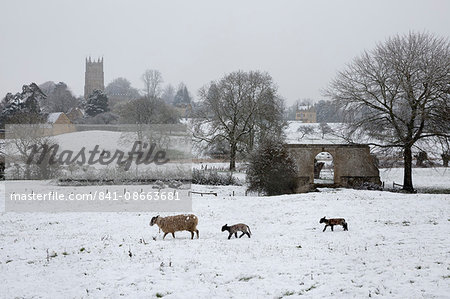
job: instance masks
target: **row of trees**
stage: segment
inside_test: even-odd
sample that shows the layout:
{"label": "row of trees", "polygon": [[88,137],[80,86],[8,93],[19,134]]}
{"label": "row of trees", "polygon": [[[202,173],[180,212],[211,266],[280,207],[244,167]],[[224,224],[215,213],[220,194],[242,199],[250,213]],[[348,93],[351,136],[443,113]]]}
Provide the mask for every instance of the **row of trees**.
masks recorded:
{"label": "row of trees", "polygon": [[[96,90],[86,100],[82,99],[75,99],[68,90],[66,85],[61,82],[54,85],[47,95],[34,83],[22,86],[22,91],[15,94],[8,93],[0,104],[0,125],[3,129],[6,124],[22,124],[45,123],[47,120],[47,114],[53,112],[68,112],[71,108],[79,107],[83,108],[88,116],[93,117],[97,115],[108,111],[108,98],[102,91]],[[62,94],[61,98],[55,98],[56,94]]]}
{"label": "row of trees", "polygon": [[[141,76],[144,86],[142,90],[144,97],[156,99],[154,98],[162,99],[165,103],[180,107],[183,107],[191,104],[192,98],[185,84],[181,82],[176,89],[170,84],[163,87],[164,80],[160,71],[152,69],[148,69]],[[116,99],[124,101],[137,99],[142,97],[138,89],[132,87],[130,82],[124,78],[120,77],[115,79],[105,87],[105,93],[112,99]]]}
{"label": "row of trees", "polygon": [[[38,86],[34,83],[28,85],[24,85],[22,93],[7,94],[1,104],[1,112],[0,119],[1,123],[28,123],[31,117],[38,118],[33,122],[46,122],[46,114],[54,112],[62,112],[67,113],[75,107],[83,108],[86,113],[85,118],[77,121],[83,123],[134,123],[138,122],[151,123],[177,123],[181,114],[173,106],[187,108],[191,103],[191,96],[185,84],[180,82],[177,91],[170,83],[162,90],[162,74],[156,70],[148,70],[141,76],[145,86],[143,96],[138,89],[131,86],[130,82],[124,78],[117,78],[107,85],[104,92],[96,90],[86,99],[75,97],[65,82],[56,83],[49,81]],[[33,95],[30,99],[29,93]]]}

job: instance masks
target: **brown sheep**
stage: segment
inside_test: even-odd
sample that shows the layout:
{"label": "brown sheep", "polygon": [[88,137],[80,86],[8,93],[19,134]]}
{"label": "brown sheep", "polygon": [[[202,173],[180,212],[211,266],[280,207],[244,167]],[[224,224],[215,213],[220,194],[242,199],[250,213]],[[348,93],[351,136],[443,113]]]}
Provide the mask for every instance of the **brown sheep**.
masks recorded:
{"label": "brown sheep", "polygon": [[249,226],[245,224],[241,223],[238,224],[235,224],[231,226],[228,226],[226,223],[222,228],[222,232],[226,230],[230,233],[229,234],[228,238],[229,240],[232,236],[234,234],[237,239],[237,232],[240,231],[243,233],[238,237],[240,238],[246,234],[250,239],[251,233]]}
{"label": "brown sheep", "polygon": [[157,224],[158,226],[164,233],[163,240],[167,234],[170,233],[172,234],[173,238],[175,238],[175,231],[187,231],[191,232],[191,240],[194,236],[195,231],[199,239],[199,232],[197,228],[198,218],[192,214],[188,215],[180,215],[164,217],[156,216],[151,219],[150,226]]}
{"label": "brown sheep", "polygon": [[330,226],[332,231],[334,231],[333,228],[334,225],[340,225],[343,227],[344,231],[348,231],[348,226],[344,218],[336,218],[326,219],[326,217],[324,217],[320,219],[319,223],[325,223],[325,228],[324,226],[323,232],[325,231],[328,226]]}

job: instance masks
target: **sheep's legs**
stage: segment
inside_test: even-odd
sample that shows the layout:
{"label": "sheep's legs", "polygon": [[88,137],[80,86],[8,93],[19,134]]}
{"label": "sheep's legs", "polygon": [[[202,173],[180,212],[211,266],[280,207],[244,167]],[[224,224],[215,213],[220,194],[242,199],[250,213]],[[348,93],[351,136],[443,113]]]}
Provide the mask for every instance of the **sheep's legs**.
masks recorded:
{"label": "sheep's legs", "polygon": [[328,225],[326,224],[323,230],[324,233]]}
{"label": "sheep's legs", "polygon": [[235,234],[235,238],[238,238],[237,233],[238,232],[233,233]]}
{"label": "sheep's legs", "polygon": [[334,226],[332,225],[330,226],[332,231],[334,231],[334,227],[333,229]]}
{"label": "sheep's legs", "polygon": [[164,233],[163,238],[164,241],[165,236],[169,233],[165,232],[167,233]]}
{"label": "sheep's legs", "polygon": [[196,230],[197,238],[198,240],[199,236],[199,232],[200,231]]}
{"label": "sheep's legs", "polygon": [[251,237],[249,232],[248,232],[245,233],[247,234],[250,239]]}
{"label": "sheep's legs", "polygon": [[175,238],[175,236],[174,232],[170,233],[172,234],[173,238]]}
{"label": "sheep's legs", "polygon": [[347,223],[344,223],[343,225],[344,231],[348,231],[348,228]]}
{"label": "sheep's legs", "polygon": [[244,231],[239,237],[240,238],[246,234]]}
{"label": "sheep's legs", "polygon": [[234,234],[230,233],[228,237],[228,239],[231,239],[231,236]]}
{"label": "sheep's legs", "polygon": [[193,231],[189,231],[191,232],[191,239],[195,238],[194,237],[194,232]]}

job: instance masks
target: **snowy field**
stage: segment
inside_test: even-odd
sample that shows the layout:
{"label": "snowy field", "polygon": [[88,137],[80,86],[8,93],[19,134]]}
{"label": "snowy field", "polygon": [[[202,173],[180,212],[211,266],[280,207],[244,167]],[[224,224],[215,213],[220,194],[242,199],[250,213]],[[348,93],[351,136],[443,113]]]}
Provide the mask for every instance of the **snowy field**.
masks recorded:
{"label": "snowy field", "polygon": [[[380,297],[397,298],[447,298],[450,291],[450,242],[447,234],[450,229],[450,200],[448,195],[402,194],[386,192],[324,189],[319,193],[265,197],[244,196],[244,187],[210,187],[194,185],[193,190],[220,192],[218,197],[193,197],[193,211],[199,218],[200,239],[190,240],[189,232],[178,232],[174,240],[168,235],[164,241],[157,228],[148,225],[153,213],[64,213],[60,214],[0,213],[0,280],[0,297],[39,298],[110,298],[151,298],[164,296],[164,298],[293,298],[303,296],[313,298],[331,297],[346,298]],[[243,222],[250,225],[253,237],[227,240],[227,233],[219,231],[222,225]],[[336,226],[334,231],[322,232],[323,226],[317,222],[322,217],[345,217],[349,225],[348,233]]]}
{"label": "snowy field", "polygon": [[[168,235],[164,241],[157,227],[150,227],[149,222],[154,213],[4,213],[5,183],[0,181],[0,280],[0,298],[157,298],[299,298],[354,298],[375,297],[398,298],[447,298],[450,293],[450,242],[448,236],[450,228],[450,194],[405,194],[385,192],[337,189],[322,189],[323,192],[271,197],[245,196],[245,186],[216,187],[192,185],[194,191],[218,192],[218,197],[193,195],[193,213],[199,217],[200,239],[190,240],[189,232],[178,232],[175,239]],[[414,168],[413,173],[414,188],[433,188],[450,189],[450,170],[443,168]],[[76,189],[85,192],[112,187],[69,187],[55,186],[47,181],[25,182],[30,190],[43,190],[69,193]],[[227,240],[227,233],[219,231],[223,224],[248,223],[253,234],[251,239],[246,238]],[[322,232],[323,224],[318,223],[322,216],[345,218],[350,226],[347,233],[337,226],[334,231]],[[403,180],[403,169],[380,169],[381,180],[390,188],[393,181],[400,184]],[[229,163],[198,163],[194,167],[224,171]],[[58,136],[60,144],[75,146],[71,133]],[[296,124],[291,124],[287,139],[298,143]],[[105,146],[118,143],[117,132],[104,139]],[[234,174],[244,183],[245,173],[239,172]],[[321,137],[315,136],[319,143],[324,141]],[[175,213],[161,213],[162,217]],[[95,144],[91,136],[85,137]],[[146,188],[141,185],[132,188]]]}
{"label": "snowy field", "polygon": [[[421,189],[450,189],[450,168],[437,167],[435,168],[413,168],[412,173],[414,188]],[[381,180],[385,182],[386,187],[392,187],[392,182],[399,184],[403,184],[403,168],[392,168],[390,169],[380,169],[380,176]]]}

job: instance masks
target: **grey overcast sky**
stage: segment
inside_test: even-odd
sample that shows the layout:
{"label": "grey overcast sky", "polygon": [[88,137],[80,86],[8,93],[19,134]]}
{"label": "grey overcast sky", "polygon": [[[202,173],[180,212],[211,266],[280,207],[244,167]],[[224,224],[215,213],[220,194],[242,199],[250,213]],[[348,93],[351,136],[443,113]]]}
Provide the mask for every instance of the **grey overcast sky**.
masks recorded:
{"label": "grey overcast sky", "polygon": [[83,95],[85,56],[104,57],[105,85],[118,77],[126,77],[136,89],[143,87],[140,77],[145,69],[157,69],[162,72],[165,83],[176,85],[184,81],[195,97],[199,88],[205,84],[235,70],[262,70],[270,73],[279,87],[279,93],[290,103],[303,98],[321,99],[320,91],[346,63],[366,49],[372,49],[376,43],[394,34],[404,34],[411,30],[426,31],[446,37],[450,35],[450,0],[379,0],[375,1],[353,0],[267,1],[231,0],[222,1],[204,0],[156,1],[144,0],[102,1],[20,0],[0,0],[0,98],[7,93],[20,91],[22,85],[34,82],[40,84],[46,81],[66,82],[76,95]]}

